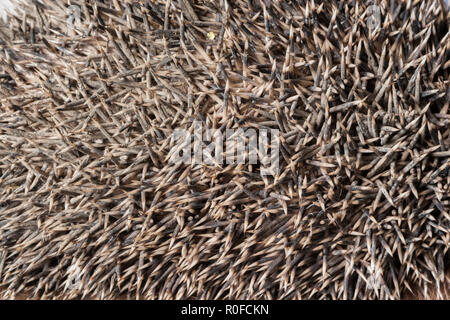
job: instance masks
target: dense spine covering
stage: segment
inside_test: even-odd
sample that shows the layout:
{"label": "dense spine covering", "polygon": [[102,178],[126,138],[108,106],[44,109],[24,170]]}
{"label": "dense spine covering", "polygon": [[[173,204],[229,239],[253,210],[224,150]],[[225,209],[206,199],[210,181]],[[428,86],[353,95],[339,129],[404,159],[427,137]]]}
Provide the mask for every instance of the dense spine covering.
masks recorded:
{"label": "dense spine covering", "polygon": [[[104,298],[181,299],[399,299],[414,290],[426,298],[444,298],[449,283],[444,274],[449,265],[450,154],[449,13],[443,0],[399,1],[275,1],[259,0],[175,1],[41,0],[21,4],[19,11],[0,27],[0,284],[2,297],[13,297],[21,293],[40,298]],[[170,134],[179,127],[192,132],[194,119],[212,128],[268,128],[280,130],[280,172],[273,177],[261,177],[258,165],[214,164],[170,164],[167,157],[175,143]]]}

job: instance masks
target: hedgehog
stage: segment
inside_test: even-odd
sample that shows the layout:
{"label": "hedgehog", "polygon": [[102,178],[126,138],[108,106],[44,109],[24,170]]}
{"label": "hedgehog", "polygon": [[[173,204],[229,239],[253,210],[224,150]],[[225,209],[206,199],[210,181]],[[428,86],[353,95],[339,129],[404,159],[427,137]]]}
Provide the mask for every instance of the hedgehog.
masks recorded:
{"label": "hedgehog", "polygon": [[[36,0],[24,2],[0,24],[0,298],[43,299],[402,299],[410,297],[449,299],[450,155],[449,9],[443,0],[402,1],[238,0],[201,1],[177,0],[127,1],[121,0]],[[204,136],[208,127],[225,134],[226,130],[272,130],[278,133],[278,144],[267,138],[262,149],[275,151],[278,169],[265,176],[262,158],[255,163],[235,161],[241,154],[249,159],[249,149],[227,152],[227,162],[170,161],[184,145],[173,137],[177,129],[189,136],[196,134],[196,123],[202,124],[199,134]]]}

